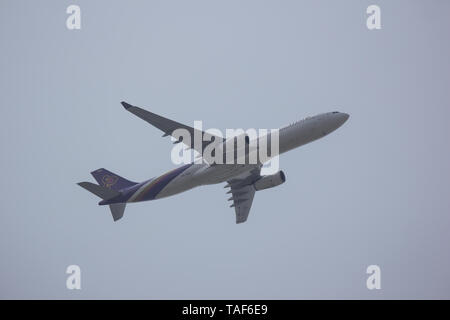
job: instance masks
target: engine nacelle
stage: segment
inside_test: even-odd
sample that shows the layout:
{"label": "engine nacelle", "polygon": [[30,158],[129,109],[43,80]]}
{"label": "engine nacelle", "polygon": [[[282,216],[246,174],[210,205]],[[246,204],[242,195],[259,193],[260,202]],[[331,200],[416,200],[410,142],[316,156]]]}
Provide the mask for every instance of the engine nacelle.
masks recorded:
{"label": "engine nacelle", "polygon": [[274,187],[280,185],[286,181],[286,178],[284,172],[280,170],[276,173],[272,175],[267,175],[258,180],[254,183],[254,187],[257,191]]}

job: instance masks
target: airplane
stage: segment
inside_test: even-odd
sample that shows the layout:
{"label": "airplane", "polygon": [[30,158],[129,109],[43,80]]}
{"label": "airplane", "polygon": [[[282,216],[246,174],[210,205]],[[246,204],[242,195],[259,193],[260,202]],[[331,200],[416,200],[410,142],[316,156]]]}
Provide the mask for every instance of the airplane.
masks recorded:
{"label": "airplane", "polygon": [[[231,188],[228,192],[231,196],[228,200],[233,201],[232,206],[235,210],[237,224],[247,221],[255,192],[280,185],[286,181],[286,176],[282,170],[270,175],[261,175],[261,169],[263,165],[260,161],[252,164],[245,162],[241,164],[223,164],[202,162],[187,164],[167,172],[159,177],[155,177],[139,183],[128,180],[103,168],[90,172],[98,183],[80,182],[79,185],[102,199],[98,205],[109,205],[113,220],[117,221],[123,217],[125,209],[127,203],[155,200],[178,194],[198,186],[216,184],[226,182],[225,188]],[[279,129],[279,155],[330,134],[345,123],[350,116],[345,113],[334,111],[306,118]],[[198,130],[161,116],[125,102],[120,102],[126,110],[164,132],[164,136],[173,136],[176,129],[186,129],[191,135],[192,139],[177,140],[175,143],[181,142],[190,149],[195,150],[201,154],[210,142],[204,140],[199,144],[194,144],[194,137]],[[226,143],[225,139],[215,136],[214,138],[221,142]],[[249,143],[248,136],[245,136],[245,144]],[[205,136],[204,131],[199,132]]]}

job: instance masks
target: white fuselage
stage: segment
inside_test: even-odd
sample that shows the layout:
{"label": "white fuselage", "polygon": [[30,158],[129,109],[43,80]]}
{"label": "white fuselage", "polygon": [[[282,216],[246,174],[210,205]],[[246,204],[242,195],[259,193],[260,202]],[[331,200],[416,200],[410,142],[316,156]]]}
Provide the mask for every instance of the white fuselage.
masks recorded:
{"label": "white fuselage", "polygon": [[[193,164],[189,166],[177,175],[154,196],[154,199],[162,198],[183,192],[198,186],[204,185],[221,183],[243,174],[261,166],[261,164],[220,164],[210,165],[205,162],[200,164]],[[300,120],[279,130],[279,154],[281,154],[298,147],[323,137],[340,127],[349,117],[347,114],[338,112],[329,112]],[[155,183],[155,179],[161,179],[170,174],[173,170],[160,177],[146,181],[127,202],[141,201],[142,196],[140,193],[146,192],[149,188],[150,184]]]}

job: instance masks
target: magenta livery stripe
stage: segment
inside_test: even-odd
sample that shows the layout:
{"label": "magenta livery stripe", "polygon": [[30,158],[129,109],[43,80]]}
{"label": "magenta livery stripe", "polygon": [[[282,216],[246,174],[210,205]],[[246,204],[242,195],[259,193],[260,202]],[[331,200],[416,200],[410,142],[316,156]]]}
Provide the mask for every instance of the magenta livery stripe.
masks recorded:
{"label": "magenta livery stripe", "polygon": [[141,201],[150,200],[154,199],[159,192],[171,181],[180,174],[193,164],[189,164],[172,170],[153,180],[142,190],[138,191],[139,193],[133,201],[134,202]]}
{"label": "magenta livery stripe", "polygon": [[166,176],[172,172],[176,170],[177,169],[174,169],[158,177],[151,181],[151,183],[144,188],[136,198],[135,201],[139,201],[148,193],[150,189],[154,186]]}

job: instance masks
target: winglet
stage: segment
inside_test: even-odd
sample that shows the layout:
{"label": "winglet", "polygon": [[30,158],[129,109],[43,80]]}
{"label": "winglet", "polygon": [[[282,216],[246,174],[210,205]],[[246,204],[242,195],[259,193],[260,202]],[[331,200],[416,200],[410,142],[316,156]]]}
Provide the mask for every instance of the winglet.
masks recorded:
{"label": "winglet", "polygon": [[124,101],[121,102],[121,103],[124,108],[128,110],[131,106],[132,107],[133,106]]}

